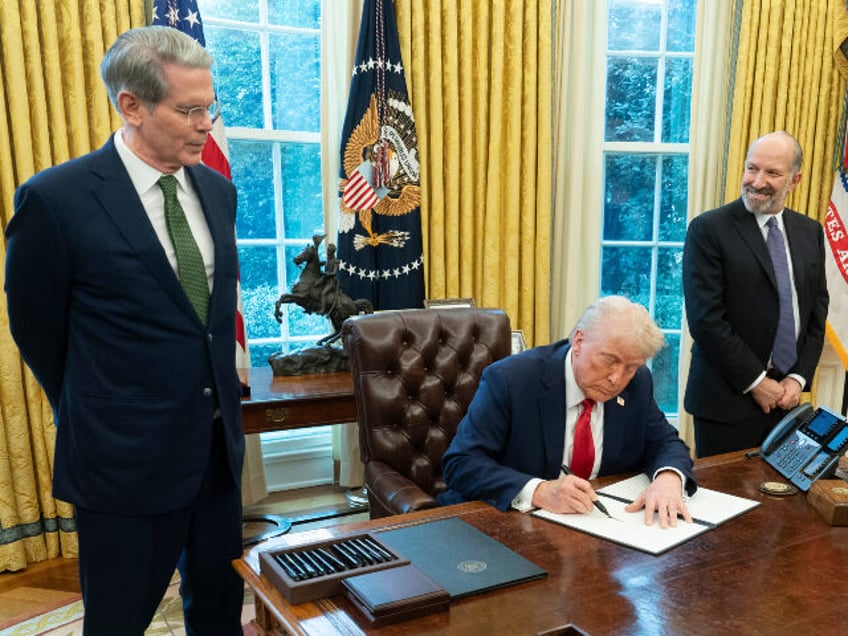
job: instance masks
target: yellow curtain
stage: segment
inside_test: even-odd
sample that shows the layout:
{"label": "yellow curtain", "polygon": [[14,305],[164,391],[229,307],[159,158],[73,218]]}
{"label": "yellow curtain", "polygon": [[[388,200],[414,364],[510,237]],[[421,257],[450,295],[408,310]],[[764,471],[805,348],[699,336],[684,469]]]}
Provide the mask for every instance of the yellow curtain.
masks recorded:
{"label": "yellow curtain", "polygon": [[567,337],[585,308],[597,299],[599,290],[604,186],[603,182],[604,162],[602,144],[598,142],[604,138],[604,109],[597,106],[605,101],[606,79],[607,3],[590,0],[558,0],[556,14],[553,145],[553,213],[551,275],[551,321],[550,340],[556,340]]}
{"label": "yellow curtain", "polygon": [[427,295],[432,298],[473,297],[479,306],[503,308],[509,315],[514,329],[522,329],[529,347],[549,338],[552,136],[552,2],[517,0],[395,0],[399,36],[418,136],[421,166],[422,211]]}
{"label": "yellow curtain", "polygon": [[834,56],[845,33],[838,25],[845,20],[845,0],[798,0],[794,2],[779,0],[744,0],[738,22],[739,42],[735,58],[732,106],[724,191],[726,201],[738,198],[745,155],[750,142],[761,135],[776,130],[786,130],[798,139],[804,151],[803,177],[798,187],[787,200],[787,206],[822,221],[826,213],[832,188],[832,161],[838,124],[846,88],[846,80],[838,71]]}
{"label": "yellow curtain", "polygon": [[[1,0],[0,5],[0,190],[4,228],[13,214],[14,188],[38,171],[98,148],[120,124],[99,78],[99,63],[105,50],[122,31],[145,23],[143,2],[136,0],[54,0],[46,3],[33,0]],[[76,556],[77,546],[71,506],[51,498],[53,444],[55,437],[51,408],[32,376],[23,363],[9,333],[7,312],[4,305],[0,335],[0,571],[22,569],[26,564],[60,555]],[[0,261],[5,261],[5,243],[0,250]]]}

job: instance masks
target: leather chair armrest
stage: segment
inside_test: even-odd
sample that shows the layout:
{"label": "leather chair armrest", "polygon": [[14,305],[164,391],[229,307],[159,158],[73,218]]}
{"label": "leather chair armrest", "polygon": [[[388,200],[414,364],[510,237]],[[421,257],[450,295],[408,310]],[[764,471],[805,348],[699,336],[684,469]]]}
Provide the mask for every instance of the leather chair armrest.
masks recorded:
{"label": "leather chair armrest", "polygon": [[366,480],[371,508],[370,513],[371,518],[400,514],[424,509],[433,508],[439,505],[435,498],[426,493],[413,482],[384,463],[377,460],[372,460],[367,463],[365,467]]}

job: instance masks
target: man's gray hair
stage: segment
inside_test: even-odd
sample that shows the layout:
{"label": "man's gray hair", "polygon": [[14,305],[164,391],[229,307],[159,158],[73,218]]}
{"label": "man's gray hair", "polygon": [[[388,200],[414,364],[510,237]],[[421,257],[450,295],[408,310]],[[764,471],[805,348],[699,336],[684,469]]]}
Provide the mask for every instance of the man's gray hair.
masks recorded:
{"label": "man's gray hair", "polygon": [[571,332],[570,339],[574,339],[575,332],[579,330],[588,338],[602,337],[613,330],[618,335],[626,335],[634,342],[639,344],[646,359],[654,356],[665,344],[664,335],[644,307],[622,296],[606,296],[598,300],[587,308],[578,320]]}
{"label": "man's gray hair", "polygon": [[192,68],[210,69],[214,61],[209,52],[190,36],[174,28],[162,26],[147,26],[129,30],[121,34],[105,54],[100,66],[101,76],[111,101],[119,111],[117,97],[122,90],[128,91],[152,107],[161,101],[170,89],[164,76],[163,65],[170,64]]}

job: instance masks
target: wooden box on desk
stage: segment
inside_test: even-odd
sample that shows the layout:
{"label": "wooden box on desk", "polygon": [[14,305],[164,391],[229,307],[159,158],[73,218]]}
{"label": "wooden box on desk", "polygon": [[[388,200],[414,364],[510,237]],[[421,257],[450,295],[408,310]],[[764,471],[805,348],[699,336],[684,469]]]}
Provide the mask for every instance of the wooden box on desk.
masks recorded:
{"label": "wooden box on desk", "polygon": [[451,599],[449,593],[412,564],[359,576],[348,577],[342,582],[348,597],[374,627],[386,625],[442,611],[447,610]]}
{"label": "wooden box on desk", "polygon": [[[339,594],[343,591],[342,584],[343,579],[353,576],[409,564],[409,560],[384,545],[370,533],[357,533],[309,543],[259,553],[260,570],[280,591],[286,600],[292,605]],[[278,558],[295,557],[304,558],[304,553],[314,556],[315,551],[325,550],[340,560],[344,560],[337,550],[364,540],[368,544],[377,546],[385,558],[383,561],[355,566],[345,562],[346,569],[298,580],[289,575]]]}
{"label": "wooden box on desk", "polygon": [[840,479],[816,480],[811,486],[807,495],[808,501],[819,513],[830,526],[848,526],[848,483]]}

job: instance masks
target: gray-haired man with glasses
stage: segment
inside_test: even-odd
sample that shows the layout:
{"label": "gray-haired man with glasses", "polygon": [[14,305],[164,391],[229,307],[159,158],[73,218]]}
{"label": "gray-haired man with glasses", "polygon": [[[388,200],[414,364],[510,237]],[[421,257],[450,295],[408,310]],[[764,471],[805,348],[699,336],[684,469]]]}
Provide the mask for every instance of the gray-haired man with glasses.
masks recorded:
{"label": "gray-haired man with glasses", "polygon": [[240,635],[243,585],[230,562],[241,554],[240,481],[243,453],[239,381],[234,364],[237,258],[234,229],[237,192],[226,178],[200,164],[201,152],[219,111],[211,75],[212,58],[198,43],[175,29],[153,26],[124,32],[106,53],[100,68],[109,96],[125,123],[100,150],[38,173],[15,192],[15,213],[7,228],[6,288],[10,326],[16,342],[49,399],[57,426],[53,495],[75,505],[85,635],[143,635],[175,571],[179,567],[187,634]]}

